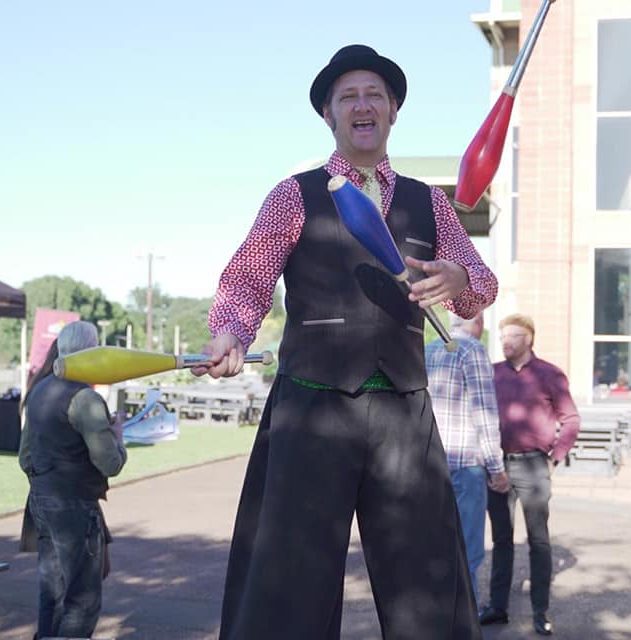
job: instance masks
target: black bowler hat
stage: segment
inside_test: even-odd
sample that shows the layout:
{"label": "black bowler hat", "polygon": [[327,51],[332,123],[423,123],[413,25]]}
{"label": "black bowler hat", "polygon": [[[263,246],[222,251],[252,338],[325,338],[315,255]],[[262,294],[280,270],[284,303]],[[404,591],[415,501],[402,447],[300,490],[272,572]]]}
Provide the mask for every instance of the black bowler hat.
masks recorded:
{"label": "black bowler hat", "polygon": [[323,116],[323,105],[329,89],[336,79],[347,72],[357,70],[367,70],[376,73],[386,81],[394,93],[398,107],[402,106],[406,95],[407,85],[405,75],[399,66],[392,61],[380,55],[373,49],[365,45],[354,44],[344,47],[334,54],[327,66],[321,70],[314,80],[310,90],[310,101],[319,115]]}

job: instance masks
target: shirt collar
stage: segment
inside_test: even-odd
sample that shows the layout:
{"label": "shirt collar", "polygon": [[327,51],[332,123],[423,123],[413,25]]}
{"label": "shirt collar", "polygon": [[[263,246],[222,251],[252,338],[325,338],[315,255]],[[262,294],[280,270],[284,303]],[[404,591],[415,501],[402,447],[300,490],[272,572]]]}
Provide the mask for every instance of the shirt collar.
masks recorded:
{"label": "shirt collar", "polygon": [[[354,184],[361,184],[364,179],[350,162],[343,157],[337,150],[331,156],[324,167],[331,176],[338,175],[343,175],[349,178]],[[394,185],[396,178],[396,174],[390,165],[387,153],[382,160],[376,165],[376,174],[379,181],[385,181],[390,188]]]}
{"label": "shirt collar", "polygon": [[[535,352],[531,352],[531,357],[527,362],[523,364],[519,370],[520,371],[527,367],[529,367],[533,364],[534,364],[537,359],[537,358],[534,353]],[[509,360],[505,360],[505,364],[511,369],[517,372],[518,371],[514,366]]]}

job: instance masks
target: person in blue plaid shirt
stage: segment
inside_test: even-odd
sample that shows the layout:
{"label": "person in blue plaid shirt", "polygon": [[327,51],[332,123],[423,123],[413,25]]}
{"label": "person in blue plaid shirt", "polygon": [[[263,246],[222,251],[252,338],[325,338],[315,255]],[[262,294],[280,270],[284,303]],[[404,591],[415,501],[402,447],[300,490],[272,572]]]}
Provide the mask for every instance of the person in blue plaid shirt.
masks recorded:
{"label": "person in blue plaid shirt", "polygon": [[438,339],[426,345],[425,355],[429,389],[438,428],[446,454],[458,506],[465,543],[468,563],[475,596],[478,601],[477,570],[484,558],[484,532],[487,501],[487,483],[494,491],[505,493],[509,488],[508,478],[505,472],[500,440],[499,421],[493,376],[493,368],[486,350],[480,339],[483,329],[483,316],[481,312],[472,319],[466,320],[450,314],[452,336],[458,341],[458,348],[453,354],[446,350],[442,341]]}

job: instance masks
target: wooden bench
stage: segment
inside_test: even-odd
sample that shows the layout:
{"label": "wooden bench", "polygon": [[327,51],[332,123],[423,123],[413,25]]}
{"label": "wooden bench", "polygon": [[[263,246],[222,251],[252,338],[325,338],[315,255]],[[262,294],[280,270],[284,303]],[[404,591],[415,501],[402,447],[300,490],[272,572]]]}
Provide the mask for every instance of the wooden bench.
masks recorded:
{"label": "wooden bench", "polygon": [[575,474],[612,476],[616,474],[622,461],[622,442],[618,422],[614,419],[595,420],[591,419],[582,421],[581,428],[574,445],[566,457],[565,462],[560,465],[558,471],[562,473]]}
{"label": "wooden bench", "polygon": [[[201,421],[206,424],[250,424],[258,422],[261,415],[266,398],[266,394],[248,392],[240,389],[227,389],[219,385],[199,387],[161,387],[161,401],[169,411],[174,411],[180,419]],[[144,405],[144,393],[147,388],[139,387],[127,387],[118,389],[119,398],[116,406],[123,407],[128,416],[134,416]]]}

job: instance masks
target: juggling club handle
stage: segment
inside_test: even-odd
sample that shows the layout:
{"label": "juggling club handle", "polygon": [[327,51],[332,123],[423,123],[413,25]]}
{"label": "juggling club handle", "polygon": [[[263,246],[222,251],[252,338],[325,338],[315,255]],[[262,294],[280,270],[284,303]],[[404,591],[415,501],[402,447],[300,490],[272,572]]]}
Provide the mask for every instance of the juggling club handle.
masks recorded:
{"label": "juggling club handle", "polygon": [[[377,258],[396,280],[400,282],[405,282],[410,289],[409,272],[405,265],[403,258],[381,214],[372,199],[355,186],[344,175],[336,175],[329,180],[327,186],[337,210],[343,223],[348,230],[373,256]],[[424,309],[426,316],[444,342],[448,351],[454,351],[457,346],[432,309]]]}
{"label": "juggling club handle", "polygon": [[[445,344],[445,349],[449,352],[453,352],[457,350],[458,346],[456,341],[451,336],[432,307],[422,309],[431,324]],[[409,280],[406,280],[407,287],[411,289],[411,284]]]}
{"label": "juggling club handle", "polygon": [[[180,369],[185,368],[190,368],[202,365],[210,364],[207,354],[186,354],[184,355],[176,356],[177,362],[176,368]],[[264,365],[269,365],[274,361],[274,357],[271,351],[264,351],[260,353],[249,353],[244,356],[244,363],[260,363]]]}

